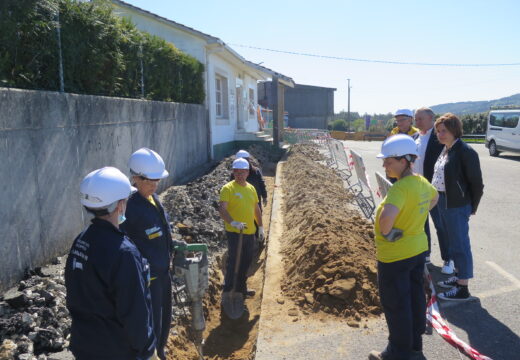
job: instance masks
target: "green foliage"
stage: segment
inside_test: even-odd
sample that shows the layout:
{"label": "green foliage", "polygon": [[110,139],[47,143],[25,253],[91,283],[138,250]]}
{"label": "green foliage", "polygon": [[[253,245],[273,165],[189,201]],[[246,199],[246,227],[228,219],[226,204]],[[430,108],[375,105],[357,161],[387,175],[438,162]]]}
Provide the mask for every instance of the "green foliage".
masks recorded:
{"label": "green foliage", "polygon": [[335,119],[329,124],[330,128],[330,130],[341,131],[347,131],[347,122],[343,119]]}
{"label": "green foliage", "polygon": [[142,91],[141,79],[144,78],[144,94],[147,99],[193,103],[202,103],[204,99],[203,65],[194,58],[183,53],[162,39],[140,31],[128,21],[112,15],[112,6],[107,1],[79,2],[72,0],[3,0],[0,5],[0,81],[3,86],[49,90],[59,90],[59,47],[57,35],[58,15],[61,28],[61,43],[65,91],[74,93],[132,97],[141,97]]}
{"label": "green foliage", "polygon": [[463,134],[485,134],[487,127],[488,112],[482,112],[484,113],[470,114],[461,116],[460,119],[463,125]]}

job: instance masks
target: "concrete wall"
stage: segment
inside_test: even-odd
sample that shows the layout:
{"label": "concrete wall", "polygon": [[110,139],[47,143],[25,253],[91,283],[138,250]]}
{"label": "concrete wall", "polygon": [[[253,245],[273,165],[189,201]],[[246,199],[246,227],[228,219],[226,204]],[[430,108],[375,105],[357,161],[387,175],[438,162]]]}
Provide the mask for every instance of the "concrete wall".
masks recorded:
{"label": "concrete wall", "polygon": [[34,91],[17,90],[0,88],[0,176],[0,182],[3,190],[0,194],[0,233],[2,237],[0,252],[0,292],[21,277],[25,268],[39,266],[68,251],[71,242],[88,221],[79,202],[79,183],[88,172],[103,166],[116,166],[128,175],[127,163],[130,154],[140,147],[147,146],[157,151],[164,159],[171,176],[161,182],[159,192],[209,161],[207,112],[202,105],[182,104]]}

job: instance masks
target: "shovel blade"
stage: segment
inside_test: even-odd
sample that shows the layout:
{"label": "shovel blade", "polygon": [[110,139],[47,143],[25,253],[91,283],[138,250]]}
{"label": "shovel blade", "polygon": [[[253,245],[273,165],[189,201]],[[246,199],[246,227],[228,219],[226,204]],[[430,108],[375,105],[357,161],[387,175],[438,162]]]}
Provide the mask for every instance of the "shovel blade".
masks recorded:
{"label": "shovel blade", "polygon": [[243,315],[244,311],[244,299],[243,294],[239,292],[232,291],[230,292],[224,292],[222,295],[222,306],[225,313],[230,319],[235,320],[239,318]]}

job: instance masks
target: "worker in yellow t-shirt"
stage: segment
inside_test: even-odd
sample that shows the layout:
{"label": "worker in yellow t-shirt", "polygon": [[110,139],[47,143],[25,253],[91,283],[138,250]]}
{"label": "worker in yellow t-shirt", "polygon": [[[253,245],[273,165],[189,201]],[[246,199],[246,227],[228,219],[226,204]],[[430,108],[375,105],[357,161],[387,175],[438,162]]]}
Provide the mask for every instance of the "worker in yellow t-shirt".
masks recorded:
{"label": "worker in yellow t-shirt", "polygon": [[378,282],[380,299],[389,329],[388,345],[383,352],[372,351],[369,356],[369,360],[383,360],[406,359],[422,355],[422,337],[426,324],[425,314],[426,308],[426,299],[423,284],[423,275],[425,263],[425,253],[428,248],[424,225],[429,210],[436,205],[438,198],[437,190],[423,177],[412,172],[412,165],[418,154],[416,143],[409,135],[399,134],[389,138],[383,143],[381,152],[377,157],[382,159],[387,176],[397,179],[377,209],[375,224],[375,238],[378,267]]}
{"label": "worker in yellow t-shirt", "polygon": [[233,288],[233,278],[236,261],[239,235],[241,230],[243,233],[243,237],[239,268],[237,278],[237,283],[234,289],[237,292],[242,292],[244,296],[253,296],[255,291],[246,289],[247,271],[251,263],[253,256],[253,248],[255,240],[255,219],[258,226],[258,236],[263,238],[264,234],[261,211],[258,205],[259,200],[255,188],[245,180],[249,174],[249,164],[247,160],[240,158],[234,161],[232,166],[233,170],[234,179],[223,186],[220,192],[220,198],[219,213],[225,223],[225,227],[228,244],[228,255],[224,283],[223,292],[230,292]]}

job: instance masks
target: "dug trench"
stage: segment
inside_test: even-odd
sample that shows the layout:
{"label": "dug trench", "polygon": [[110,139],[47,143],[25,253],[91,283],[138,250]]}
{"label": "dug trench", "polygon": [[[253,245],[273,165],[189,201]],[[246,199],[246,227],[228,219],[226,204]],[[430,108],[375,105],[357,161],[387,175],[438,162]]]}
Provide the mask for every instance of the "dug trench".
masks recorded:
{"label": "dug trench", "polygon": [[[260,318],[269,313],[269,309],[262,308],[263,299],[272,298],[284,305],[285,313],[276,321],[283,322],[307,318],[331,317],[347,321],[350,326],[359,327],[364,319],[380,312],[375,289],[375,256],[372,241],[372,226],[360,217],[337,175],[321,163],[321,156],[315,147],[307,145],[292,146],[283,167],[284,181],[277,190],[283,194],[285,204],[281,211],[285,225],[281,241],[280,290],[264,292],[266,249],[257,256],[251,269],[247,287],[257,290],[256,296],[246,299],[247,313],[242,319],[232,321],[221,315],[220,298],[223,280],[223,268],[226,244],[222,223],[217,210],[219,190],[229,180],[232,157],[225,159],[207,174],[185,185],[171,187],[160,196],[174,226],[174,237],[191,243],[202,242],[208,244],[210,255],[210,284],[204,302],[206,329],[203,335],[205,342],[203,349],[205,359],[255,359]],[[70,319],[64,304],[63,268],[64,258],[58,258],[52,266],[27,272],[28,277],[0,301],[0,318],[2,325],[0,332],[0,359],[72,359],[67,350],[69,335]],[[168,359],[200,359],[192,340],[189,314],[184,307],[175,306],[172,330],[168,343]],[[259,146],[248,149],[261,165],[269,196],[263,215],[265,231],[269,234],[275,174],[280,153],[272,153]]]}

